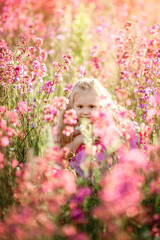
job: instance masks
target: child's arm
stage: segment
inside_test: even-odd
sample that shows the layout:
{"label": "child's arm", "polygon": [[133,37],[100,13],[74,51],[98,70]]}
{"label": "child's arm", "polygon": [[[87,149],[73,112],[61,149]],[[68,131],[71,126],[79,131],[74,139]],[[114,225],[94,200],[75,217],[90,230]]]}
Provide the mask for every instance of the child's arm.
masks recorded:
{"label": "child's arm", "polygon": [[68,148],[69,148],[69,149],[71,153],[75,153],[76,151],[80,146],[80,145],[84,143],[84,136],[81,134],[78,135],[73,139],[74,140],[64,146]]}

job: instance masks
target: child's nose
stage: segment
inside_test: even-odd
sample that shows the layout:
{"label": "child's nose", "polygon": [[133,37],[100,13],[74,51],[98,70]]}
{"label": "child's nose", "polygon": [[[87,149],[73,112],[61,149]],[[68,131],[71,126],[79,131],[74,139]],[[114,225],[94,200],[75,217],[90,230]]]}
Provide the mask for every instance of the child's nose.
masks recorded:
{"label": "child's nose", "polygon": [[84,109],[83,114],[85,115],[89,115],[90,113],[89,109]]}

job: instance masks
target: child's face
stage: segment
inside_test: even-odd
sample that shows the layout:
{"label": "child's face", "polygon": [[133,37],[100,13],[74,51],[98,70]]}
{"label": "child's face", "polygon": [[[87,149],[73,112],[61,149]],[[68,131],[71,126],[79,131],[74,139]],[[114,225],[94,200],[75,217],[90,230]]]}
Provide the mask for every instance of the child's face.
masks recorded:
{"label": "child's face", "polygon": [[74,100],[73,107],[76,111],[78,120],[81,118],[87,118],[89,119],[93,110],[97,110],[99,107],[99,103],[98,101],[96,92],[93,90],[88,90],[90,91],[85,90],[84,91],[80,91],[80,92],[75,94]]}

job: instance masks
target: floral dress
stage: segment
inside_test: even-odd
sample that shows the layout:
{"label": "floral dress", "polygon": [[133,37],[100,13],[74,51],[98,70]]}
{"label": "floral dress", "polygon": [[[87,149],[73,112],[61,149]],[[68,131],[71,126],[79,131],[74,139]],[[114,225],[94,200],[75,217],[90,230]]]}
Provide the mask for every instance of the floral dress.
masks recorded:
{"label": "floral dress", "polygon": [[[84,174],[82,168],[81,170],[81,165],[85,160],[87,155],[86,154],[85,145],[83,144],[81,144],[79,148],[76,151],[75,156],[71,157],[70,160],[70,167],[75,170],[78,176],[83,176]],[[106,150],[105,146],[101,143],[96,143],[98,144],[93,144],[98,147],[97,148],[95,159],[99,164],[103,161],[105,160],[105,150]],[[98,151],[98,149],[100,146],[100,151]]]}

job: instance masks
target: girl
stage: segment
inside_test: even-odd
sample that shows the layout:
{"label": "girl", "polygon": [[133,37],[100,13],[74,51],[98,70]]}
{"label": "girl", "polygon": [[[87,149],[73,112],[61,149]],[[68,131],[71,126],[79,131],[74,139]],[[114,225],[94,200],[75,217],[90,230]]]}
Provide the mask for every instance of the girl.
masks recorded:
{"label": "girl", "polygon": [[[84,78],[75,83],[70,93],[69,98],[69,103],[66,109],[62,111],[59,121],[57,129],[57,135],[58,143],[60,148],[65,147],[69,149],[70,153],[68,157],[70,158],[70,163],[71,167],[76,169],[77,174],[81,175],[83,174],[80,168],[80,165],[84,160],[86,156],[85,151],[84,141],[84,137],[79,130],[75,129],[74,133],[68,137],[62,133],[65,127],[64,120],[64,115],[66,110],[72,109],[76,110],[77,118],[77,126],[79,126],[82,118],[86,118],[90,121],[93,111],[98,110],[102,107],[107,106],[109,111],[110,110],[112,114],[113,120],[114,125],[115,123],[115,128],[120,137],[122,135],[117,127],[119,124],[119,111],[124,111],[124,109],[114,102],[109,92],[102,86],[100,82],[95,79],[91,78]],[[104,154],[105,147],[101,140],[99,136],[94,136],[93,142],[96,146],[99,145],[101,150],[97,154],[97,159],[100,163],[105,157],[105,152]]]}

